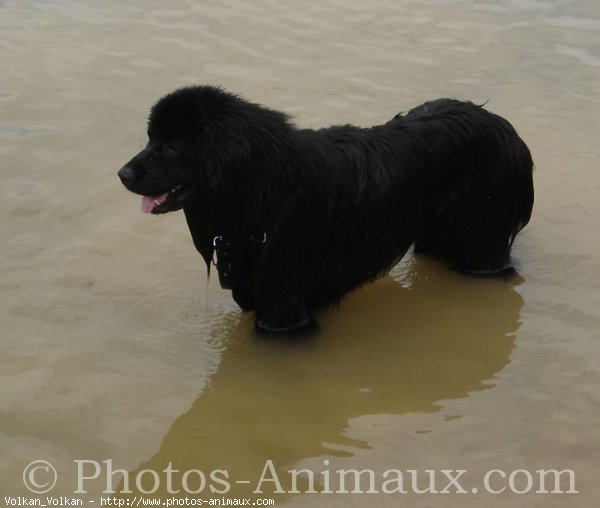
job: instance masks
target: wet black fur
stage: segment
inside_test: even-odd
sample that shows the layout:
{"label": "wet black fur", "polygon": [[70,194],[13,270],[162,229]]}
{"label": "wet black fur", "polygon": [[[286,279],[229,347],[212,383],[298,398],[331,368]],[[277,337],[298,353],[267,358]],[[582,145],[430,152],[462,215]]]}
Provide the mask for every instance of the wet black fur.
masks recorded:
{"label": "wet black fur", "polygon": [[183,208],[195,245],[208,265],[213,256],[213,238],[220,235],[230,244],[231,282],[234,300],[245,310],[255,309],[259,327],[276,331],[306,324],[309,309],[338,302],[344,293],[386,273],[414,243],[419,250],[443,258],[455,268],[468,272],[494,273],[510,267],[510,249],[516,233],[529,221],[533,203],[532,160],[528,149],[508,121],[469,102],[441,99],[423,104],[405,114],[399,114],[385,124],[367,128],[345,125],[316,130],[295,128],[286,115],[249,102],[215,87],[202,86],[180,89],[161,99],[152,109],[148,126],[149,144],[119,172],[123,182],[134,193],[156,196],[180,184],[182,188],[152,213],[161,213]]}

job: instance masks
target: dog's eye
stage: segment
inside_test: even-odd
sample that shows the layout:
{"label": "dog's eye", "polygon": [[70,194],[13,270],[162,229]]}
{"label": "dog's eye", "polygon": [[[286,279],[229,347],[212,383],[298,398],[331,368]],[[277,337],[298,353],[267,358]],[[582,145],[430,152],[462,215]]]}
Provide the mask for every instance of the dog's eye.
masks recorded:
{"label": "dog's eye", "polygon": [[163,153],[168,156],[175,156],[175,155],[179,154],[180,150],[178,146],[172,145],[165,145],[163,148]]}

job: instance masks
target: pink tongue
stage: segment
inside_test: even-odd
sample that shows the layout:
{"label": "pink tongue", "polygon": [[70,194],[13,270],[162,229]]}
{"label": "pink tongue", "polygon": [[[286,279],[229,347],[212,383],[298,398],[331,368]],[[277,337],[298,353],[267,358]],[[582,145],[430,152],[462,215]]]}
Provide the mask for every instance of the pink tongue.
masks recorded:
{"label": "pink tongue", "polygon": [[150,213],[154,207],[155,203],[161,204],[166,200],[169,193],[168,192],[158,196],[143,196],[142,200],[141,207],[142,212],[146,213]]}

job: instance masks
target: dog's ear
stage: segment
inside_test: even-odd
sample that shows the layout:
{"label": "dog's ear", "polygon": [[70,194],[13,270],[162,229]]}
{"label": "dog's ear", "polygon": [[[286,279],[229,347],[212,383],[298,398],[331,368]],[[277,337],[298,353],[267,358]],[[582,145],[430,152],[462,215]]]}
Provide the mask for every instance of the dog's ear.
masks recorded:
{"label": "dog's ear", "polygon": [[206,175],[211,186],[233,186],[254,181],[263,174],[266,167],[276,164],[277,156],[281,154],[281,145],[289,142],[292,128],[288,118],[285,114],[256,105],[236,101],[235,106],[219,117],[207,117],[200,123],[202,135],[203,156],[202,161],[211,163],[205,167]]}
{"label": "dog's ear", "polygon": [[229,136],[228,138],[214,143],[213,147],[220,147],[208,158],[211,162],[206,169],[206,175],[210,187],[216,189],[221,188],[225,184],[229,186],[235,182],[240,180],[241,173],[247,165],[250,159],[250,142],[243,136],[238,134]]}

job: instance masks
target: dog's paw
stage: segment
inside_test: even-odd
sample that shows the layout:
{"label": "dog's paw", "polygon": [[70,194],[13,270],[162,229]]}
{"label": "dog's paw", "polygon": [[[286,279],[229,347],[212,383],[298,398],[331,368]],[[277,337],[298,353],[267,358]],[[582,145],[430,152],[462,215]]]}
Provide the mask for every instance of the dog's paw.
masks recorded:
{"label": "dog's paw", "polygon": [[286,298],[267,304],[257,317],[256,325],[258,329],[271,332],[285,332],[303,327],[309,323],[310,319],[301,300],[296,298]]}

